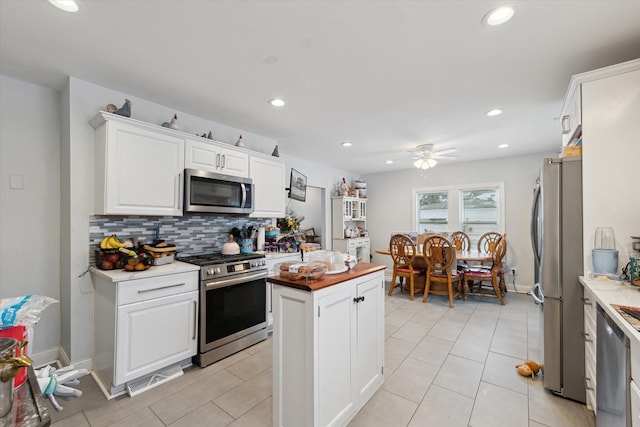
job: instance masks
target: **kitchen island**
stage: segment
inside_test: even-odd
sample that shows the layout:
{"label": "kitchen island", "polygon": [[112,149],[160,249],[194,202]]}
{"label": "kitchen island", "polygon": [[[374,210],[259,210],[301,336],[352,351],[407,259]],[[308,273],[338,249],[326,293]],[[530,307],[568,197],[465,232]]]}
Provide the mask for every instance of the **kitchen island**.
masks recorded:
{"label": "kitchen island", "polygon": [[360,263],[343,273],[329,274],[318,280],[313,281],[284,279],[279,276],[271,276],[267,280],[273,284],[273,426],[309,426],[346,425],[382,385],[384,378],[384,265]]}

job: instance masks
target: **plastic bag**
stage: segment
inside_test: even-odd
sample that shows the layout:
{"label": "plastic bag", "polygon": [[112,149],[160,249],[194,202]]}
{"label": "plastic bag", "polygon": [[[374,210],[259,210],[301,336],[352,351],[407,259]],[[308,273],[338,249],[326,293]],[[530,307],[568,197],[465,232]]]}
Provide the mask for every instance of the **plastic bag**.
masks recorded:
{"label": "plastic bag", "polygon": [[42,311],[50,305],[60,302],[47,296],[35,295],[28,295],[14,298],[0,299],[0,328],[4,328],[19,325],[30,327],[34,325],[39,321]]}

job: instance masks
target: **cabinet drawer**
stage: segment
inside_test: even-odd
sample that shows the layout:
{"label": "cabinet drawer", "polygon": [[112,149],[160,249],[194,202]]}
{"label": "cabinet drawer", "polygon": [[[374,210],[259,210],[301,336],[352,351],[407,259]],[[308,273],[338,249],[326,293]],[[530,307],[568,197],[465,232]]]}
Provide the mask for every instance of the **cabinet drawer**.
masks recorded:
{"label": "cabinet drawer", "polygon": [[636,383],[636,384],[640,384],[640,340],[636,339],[632,337],[630,341],[630,346],[631,368],[631,376]]}
{"label": "cabinet drawer", "polygon": [[587,398],[587,404],[592,410],[596,411],[596,370],[595,359],[589,361],[589,357],[587,355],[585,366],[585,382]]}
{"label": "cabinet drawer", "polygon": [[120,305],[144,301],[151,299],[178,294],[186,292],[198,290],[198,271],[162,276],[118,282],[117,305]]}

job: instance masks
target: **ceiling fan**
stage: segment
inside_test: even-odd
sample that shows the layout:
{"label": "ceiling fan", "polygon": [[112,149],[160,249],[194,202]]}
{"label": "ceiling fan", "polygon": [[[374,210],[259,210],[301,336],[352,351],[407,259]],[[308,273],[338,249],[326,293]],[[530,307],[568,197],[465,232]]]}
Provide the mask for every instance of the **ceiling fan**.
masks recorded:
{"label": "ceiling fan", "polygon": [[437,160],[441,159],[446,160],[458,158],[449,154],[459,151],[455,148],[450,148],[438,151],[433,150],[434,144],[423,144],[416,147],[416,149],[411,153],[415,153],[417,156],[413,158],[415,161],[414,166],[420,169],[428,169],[436,166]]}

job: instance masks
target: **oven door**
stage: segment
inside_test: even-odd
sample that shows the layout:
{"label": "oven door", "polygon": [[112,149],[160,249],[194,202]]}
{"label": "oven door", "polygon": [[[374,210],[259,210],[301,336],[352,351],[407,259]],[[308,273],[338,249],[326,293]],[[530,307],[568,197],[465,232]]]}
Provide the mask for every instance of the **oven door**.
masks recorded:
{"label": "oven door", "polygon": [[249,272],[228,278],[211,280],[204,283],[201,290],[200,337],[200,352],[203,353],[267,327],[267,269],[257,272]]}

